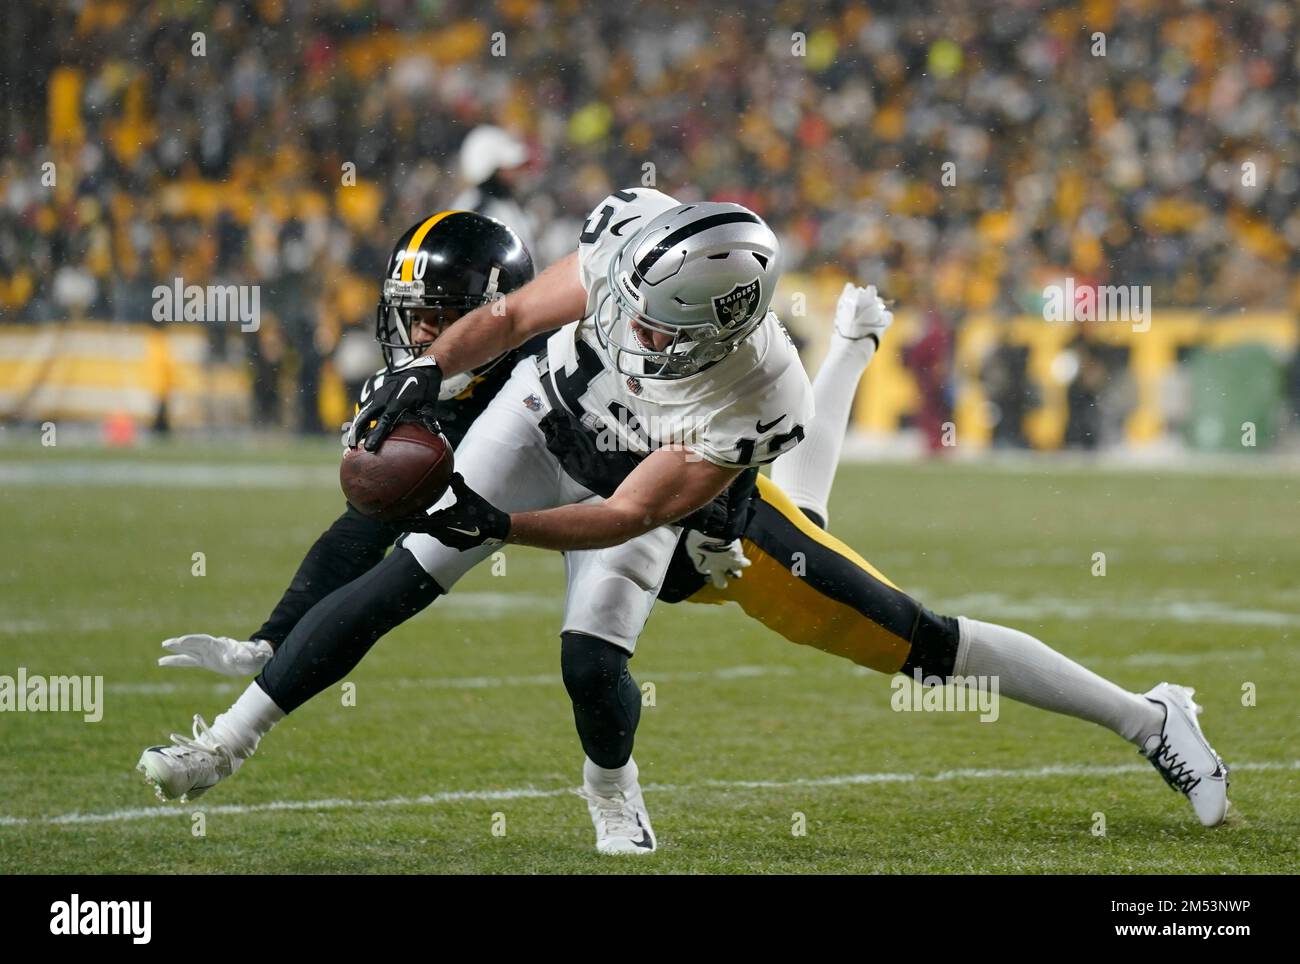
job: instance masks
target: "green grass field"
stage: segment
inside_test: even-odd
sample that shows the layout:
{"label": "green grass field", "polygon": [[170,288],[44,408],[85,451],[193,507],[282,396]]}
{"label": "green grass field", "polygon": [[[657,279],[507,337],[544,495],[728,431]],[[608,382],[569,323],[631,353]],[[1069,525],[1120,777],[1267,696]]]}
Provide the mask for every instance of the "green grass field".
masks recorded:
{"label": "green grass field", "polygon": [[[832,505],[834,531],[933,608],[1023,627],[1126,687],[1143,690],[1164,679],[1197,687],[1206,733],[1232,766],[1234,815],[1227,826],[1208,832],[1129,745],[1093,726],[1003,701],[998,722],[981,724],[973,714],[892,712],[888,679],[784,641],[731,607],[659,606],[641,642],[633,674],[655,685],[656,706],[644,708],[636,753],[661,851],[640,861],[596,856],[584,803],[568,791],[579,782],[581,757],[557,663],[563,563],[558,555],[512,549],[504,575],[475,571],[453,594],[382,641],[355,672],[356,706],[344,706],[339,687],[320,695],[274,731],[242,771],[191,806],[159,805],[133,768],[142,748],[224,709],[243,683],[199,671],[158,669],[159,641],[188,630],[245,636],[259,625],[310,542],[342,506],[334,478],[336,448],[322,444],[251,450],[172,448],[113,454],[11,447],[0,453],[0,521],[7,549],[0,567],[0,674],[99,674],[106,680],[103,721],[90,725],[77,714],[0,713],[0,871],[81,873],[510,872],[1260,873],[1300,870],[1300,748],[1294,639],[1300,624],[1299,481],[1282,474],[1155,474],[1031,466],[1020,470],[952,465],[845,466]],[[206,554],[206,576],[191,575],[193,552]],[[192,813],[205,811],[206,835],[194,836]],[[1095,552],[1106,553],[1106,576],[1092,575]],[[1243,685],[1254,684],[1255,706],[1243,705]],[[799,813],[807,834],[791,833]]]}

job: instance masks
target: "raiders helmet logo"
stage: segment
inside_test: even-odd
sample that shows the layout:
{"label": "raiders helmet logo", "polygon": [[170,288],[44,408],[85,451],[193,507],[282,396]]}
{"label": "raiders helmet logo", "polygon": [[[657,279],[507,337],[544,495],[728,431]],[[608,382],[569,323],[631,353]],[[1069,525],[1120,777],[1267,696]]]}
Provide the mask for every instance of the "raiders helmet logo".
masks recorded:
{"label": "raiders helmet logo", "polygon": [[759,278],[755,277],[752,281],[736,286],[726,294],[712,299],[715,316],[723,329],[734,329],[743,326],[753,316],[759,301],[761,287]]}

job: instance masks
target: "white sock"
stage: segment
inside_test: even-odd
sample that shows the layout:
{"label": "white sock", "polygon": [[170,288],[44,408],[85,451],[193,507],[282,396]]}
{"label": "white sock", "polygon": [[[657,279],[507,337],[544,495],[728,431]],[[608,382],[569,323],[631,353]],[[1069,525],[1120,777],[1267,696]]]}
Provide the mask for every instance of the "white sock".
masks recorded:
{"label": "white sock", "polygon": [[252,755],[261,739],[285,714],[261,688],[255,681],[250,685],[228,710],[217,717],[210,728],[215,737],[240,760],[245,759]]}
{"label": "white sock", "polygon": [[773,463],[772,479],[798,507],[815,512],[828,522],[828,502],[855,394],[863,373],[877,348],[874,339],[848,340],[833,332],[828,352],[818,371],[813,384],[815,413],[804,440]]}
{"label": "white sock", "polygon": [[611,796],[617,791],[630,789],[637,784],[639,771],[634,759],[629,758],[628,763],[621,767],[612,769],[602,768],[587,758],[584,761],[584,781],[587,787],[604,796]]}
{"label": "white sock", "polygon": [[997,677],[1000,693],[1018,701],[1051,711],[1073,716],[1104,726],[1140,747],[1148,737],[1161,731],[1164,723],[1164,713],[1161,707],[1141,695],[1129,692],[1099,676],[1024,632],[959,616],[960,639],[954,675]]}

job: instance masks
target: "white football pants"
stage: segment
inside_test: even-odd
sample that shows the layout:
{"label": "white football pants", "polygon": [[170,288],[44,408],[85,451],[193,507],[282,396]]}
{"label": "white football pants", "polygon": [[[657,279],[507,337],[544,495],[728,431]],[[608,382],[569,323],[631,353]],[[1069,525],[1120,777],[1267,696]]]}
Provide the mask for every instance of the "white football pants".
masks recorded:
{"label": "white football pants", "polygon": [[[570,478],[547,448],[538,422],[551,409],[534,360],[530,357],[519,361],[507,382],[472,425],[455,453],[455,466],[471,488],[505,512],[533,511],[601,498]],[[631,653],[652,609],[681,531],[675,527],[662,527],[619,546],[565,553],[567,584],[562,631],[582,632],[611,642]],[[482,546],[461,552],[426,534],[411,533],[400,543],[447,593],[460,577],[499,548]],[[451,505],[455,497],[449,492],[429,512]]]}

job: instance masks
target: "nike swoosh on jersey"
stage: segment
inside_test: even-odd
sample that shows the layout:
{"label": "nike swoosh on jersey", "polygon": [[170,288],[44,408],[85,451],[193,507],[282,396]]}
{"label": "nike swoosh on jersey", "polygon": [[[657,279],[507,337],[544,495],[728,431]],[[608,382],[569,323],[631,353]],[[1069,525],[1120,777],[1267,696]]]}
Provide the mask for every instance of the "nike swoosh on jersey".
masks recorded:
{"label": "nike swoosh on jersey", "polygon": [[760,435],[768,431],[784,420],[786,416],[783,415],[765,425],[760,418],[756,423],[756,430]]}
{"label": "nike swoosh on jersey", "polygon": [[636,215],[613,224],[609,229],[611,234],[618,237],[622,237],[621,229],[626,225],[634,221],[639,219],[640,215]]}

